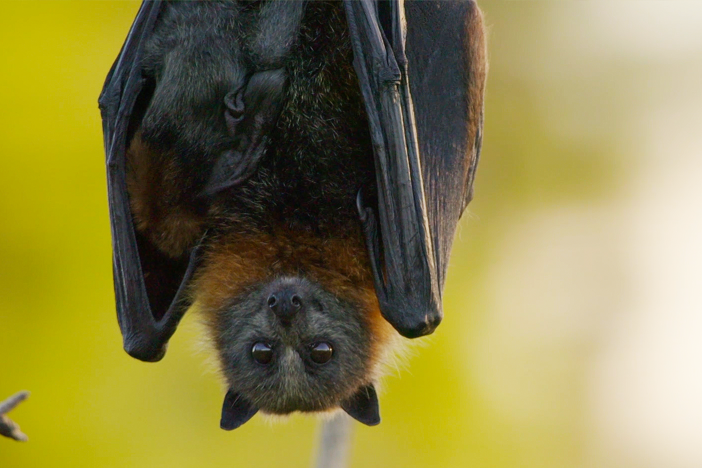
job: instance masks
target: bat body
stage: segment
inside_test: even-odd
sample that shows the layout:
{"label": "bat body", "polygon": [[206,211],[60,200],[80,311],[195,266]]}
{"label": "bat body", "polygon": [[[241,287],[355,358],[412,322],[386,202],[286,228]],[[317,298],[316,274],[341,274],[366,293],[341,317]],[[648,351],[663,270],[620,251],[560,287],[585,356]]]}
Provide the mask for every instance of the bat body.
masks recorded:
{"label": "bat body", "polygon": [[127,351],[141,360],[159,360],[182,315],[193,304],[202,312],[228,385],[221,423],[226,430],[240,426],[259,410],[276,414],[330,410],[339,407],[366,425],[380,422],[374,384],[398,334],[413,338],[431,332],[441,319],[440,292],[455,225],[469,199],[480,147],[485,63],[480,15],[474,3],[426,2],[228,2],[145,2],[101,95],[106,142],[118,313]]}

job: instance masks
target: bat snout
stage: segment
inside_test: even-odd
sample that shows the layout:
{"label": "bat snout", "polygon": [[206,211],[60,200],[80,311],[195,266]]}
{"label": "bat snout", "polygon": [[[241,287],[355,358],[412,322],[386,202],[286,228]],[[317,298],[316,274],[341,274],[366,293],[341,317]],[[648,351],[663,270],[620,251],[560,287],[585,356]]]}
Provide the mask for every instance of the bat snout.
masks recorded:
{"label": "bat snout", "polygon": [[286,288],[284,289],[275,291],[270,294],[267,300],[267,305],[281,321],[284,325],[289,325],[297,314],[303,311],[304,307],[304,301],[300,294],[295,290],[291,288]]}
{"label": "bat snout", "polygon": [[296,278],[283,278],[275,281],[267,291],[266,305],[272,311],[282,324],[286,326],[290,325],[297,316],[305,312],[309,305],[313,300],[313,293],[311,285]]}

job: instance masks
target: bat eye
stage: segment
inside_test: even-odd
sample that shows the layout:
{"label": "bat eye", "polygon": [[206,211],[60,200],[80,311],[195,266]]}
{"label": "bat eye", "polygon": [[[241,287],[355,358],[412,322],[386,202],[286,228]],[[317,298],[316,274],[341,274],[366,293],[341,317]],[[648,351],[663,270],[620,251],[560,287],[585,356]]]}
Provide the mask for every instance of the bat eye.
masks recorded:
{"label": "bat eye", "polygon": [[316,363],[321,364],[327,363],[331,359],[333,352],[333,350],[330,344],[325,342],[320,342],[313,345],[310,355],[311,359]]}
{"label": "bat eye", "polygon": [[296,308],[298,308],[300,307],[302,303],[300,297],[296,294],[291,297],[291,301],[292,305]]}
{"label": "bat eye", "polygon": [[267,344],[262,342],[258,342],[253,345],[251,353],[254,360],[260,364],[269,364],[272,360],[273,356],[273,352],[271,347]]}

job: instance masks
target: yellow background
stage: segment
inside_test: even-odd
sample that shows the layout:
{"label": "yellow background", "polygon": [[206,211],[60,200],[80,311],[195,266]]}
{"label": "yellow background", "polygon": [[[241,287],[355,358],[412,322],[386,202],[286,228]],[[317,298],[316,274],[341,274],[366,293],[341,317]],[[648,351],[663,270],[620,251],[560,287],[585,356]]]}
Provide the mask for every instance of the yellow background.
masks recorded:
{"label": "yellow background", "polygon": [[[382,424],[376,428],[356,427],[351,467],[560,467],[685,468],[702,466],[702,274],[702,197],[699,183],[702,172],[702,5],[697,1],[537,2],[484,1],[491,59],[483,153],[476,184],[476,196],[459,229],[445,292],[445,320],[436,333],[415,349],[406,366],[389,374],[381,400]],[[123,353],[113,300],[110,238],[98,93],[139,6],[134,1],[12,2],[0,2],[0,399],[26,388],[33,396],[10,414],[31,438],[26,445],[0,439],[0,467],[309,467],[317,435],[316,420],[298,416],[274,425],[259,417],[231,434],[217,427],[223,394],[217,376],[207,369],[193,318],[186,318],[162,363],[145,365]]]}

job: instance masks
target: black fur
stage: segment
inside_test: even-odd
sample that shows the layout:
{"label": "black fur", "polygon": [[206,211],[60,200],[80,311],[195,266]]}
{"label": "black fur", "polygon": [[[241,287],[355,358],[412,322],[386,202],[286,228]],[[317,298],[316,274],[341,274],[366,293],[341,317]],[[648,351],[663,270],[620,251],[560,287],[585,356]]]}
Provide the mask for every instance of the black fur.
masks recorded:
{"label": "black fur", "polygon": [[222,196],[224,227],[234,219],[238,220],[236,230],[254,224],[261,229],[269,229],[282,223],[294,228],[309,230],[318,235],[329,235],[341,226],[359,225],[355,202],[356,193],[363,187],[367,193],[374,193],[375,181],[374,165],[367,120],[359,87],[352,65],[353,58],[341,2],[315,1],[307,4],[296,45],[285,62],[288,82],[285,104],[272,133],[269,151],[251,179]]}
{"label": "black fur", "polygon": [[[146,46],[143,73],[148,83],[145,94],[154,90],[140,126],[143,140],[162,157],[177,160],[181,187],[177,203],[191,207],[192,200],[218,193],[216,205],[220,222],[214,227],[225,228],[238,219],[236,229],[249,228],[266,229],[283,223],[322,235],[349,223],[359,224],[354,199],[361,188],[373,196],[375,183],[373,155],[363,102],[352,64],[353,59],[342,4],[334,1],[314,1],[306,4],[302,22],[290,20],[291,14],[273,14],[281,3],[301,6],[303,2],[258,2],[248,6],[233,2],[172,2],[165,7]],[[265,131],[268,151],[255,157],[240,157],[248,167],[240,169],[227,153],[239,153],[236,133],[244,133],[247,141],[252,139],[252,132],[228,129],[226,101],[253,81],[252,76],[279,68],[286,76],[277,86],[286,88],[278,101],[283,110],[267,117],[276,126]],[[256,108],[251,107],[257,96],[246,96],[244,116],[270,112],[270,99]],[[264,89],[259,95],[271,96],[271,89]]]}

